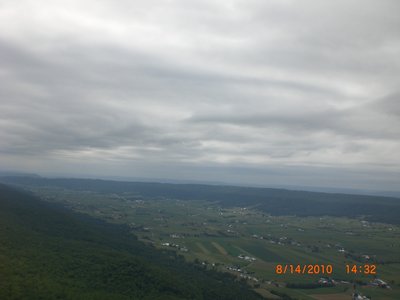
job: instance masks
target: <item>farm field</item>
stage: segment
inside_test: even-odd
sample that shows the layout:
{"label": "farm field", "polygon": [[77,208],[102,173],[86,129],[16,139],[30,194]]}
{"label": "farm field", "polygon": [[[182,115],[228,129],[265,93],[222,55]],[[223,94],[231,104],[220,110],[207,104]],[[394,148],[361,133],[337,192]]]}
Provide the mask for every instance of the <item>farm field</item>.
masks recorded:
{"label": "farm field", "polygon": [[[54,187],[30,187],[31,191],[48,201],[60,203],[77,211],[118,224],[126,224],[139,239],[153,245],[157,248],[175,250],[187,260],[204,267],[234,274],[239,280],[246,281],[258,292],[265,297],[278,299],[284,296],[296,299],[350,299],[354,288],[373,299],[400,299],[400,228],[396,225],[380,223],[371,223],[359,218],[331,217],[326,216],[318,217],[272,216],[253,207],[221,207],[218,203],[198,200],[188,201],[158,197],[152,198],[126,192],[107,194],[88,191],[77,191]],[[361,267],[365,265],[376,266],[375,274],[346,272],[346,265]],[[391,287],[386,288],[370,285],[377,278],[382,280]],[[308,274],[309,264],[312,272],[317,274]]]}

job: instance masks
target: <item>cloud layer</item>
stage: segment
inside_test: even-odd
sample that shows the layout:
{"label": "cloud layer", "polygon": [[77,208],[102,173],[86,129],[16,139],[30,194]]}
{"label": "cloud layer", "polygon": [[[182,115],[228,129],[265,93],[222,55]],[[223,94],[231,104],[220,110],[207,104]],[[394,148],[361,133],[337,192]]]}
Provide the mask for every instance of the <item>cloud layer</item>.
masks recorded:
{"label": "cloud layer", "polygon": [[392,189],[397,188],[400,177],[400,23],[398,16],[400,4],[397,0],[320,2],[314,1],[155,1],[22,1],[1,1],[0,7],[0,163],[6,168],[34,171],[89,173],[107,175],[141,176],[242,182],[347,186]]}

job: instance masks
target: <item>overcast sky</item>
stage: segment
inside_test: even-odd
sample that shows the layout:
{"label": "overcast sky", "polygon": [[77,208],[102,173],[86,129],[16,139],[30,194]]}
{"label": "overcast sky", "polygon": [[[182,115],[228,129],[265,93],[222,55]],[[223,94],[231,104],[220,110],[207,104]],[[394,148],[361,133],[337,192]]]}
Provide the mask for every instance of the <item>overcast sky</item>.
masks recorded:
{"label": "overcast sky", "polygon": [[152,1],[70,0],[66,1],[48,0],[0,0],[0,169],[76,175],[121,176],[217,181],[247,184],[278,184],[400,190],[400,1],[381,0],[289,1],[285,0],[265,1],[242,0],[234,1],[184,0]]}

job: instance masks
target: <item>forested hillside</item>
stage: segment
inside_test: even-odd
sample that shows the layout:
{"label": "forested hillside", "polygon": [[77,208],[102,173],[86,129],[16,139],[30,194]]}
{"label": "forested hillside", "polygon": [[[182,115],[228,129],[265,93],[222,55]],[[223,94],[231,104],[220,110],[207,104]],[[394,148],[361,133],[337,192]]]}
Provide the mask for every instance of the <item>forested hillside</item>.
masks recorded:
{"label": "forested hillside", "polygon": [[230,275],[201,269],[197,266],[186,263],[173,252],[157,250],[138,241],[125,227],[105,223],[70,211],[62,207],[47,203],[25,192],[0,184],[0,299],[153,299],[256,299],[260,298],[239,282],[234,282]]}

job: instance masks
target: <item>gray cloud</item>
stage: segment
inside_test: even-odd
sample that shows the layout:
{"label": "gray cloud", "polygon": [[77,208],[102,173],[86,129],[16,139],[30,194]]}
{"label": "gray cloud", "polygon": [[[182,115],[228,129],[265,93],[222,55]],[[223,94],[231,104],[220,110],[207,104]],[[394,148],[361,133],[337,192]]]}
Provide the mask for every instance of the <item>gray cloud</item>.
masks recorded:
{"label": "gray cloud", "polygon": [[[400,8],[399,1],[337,1],[330,3],[310,1],[226,1],[219,3],[208,1],[171,1],[163,3],[148,1],[75,1],[57,2],[43,0],[37,1],[2,1],[0,7],[0,162],[4,167],[32,171],[100,173],[115,175],[137,176],[145,172],[150,177],[213,179],[220,181],[265,182],[318,185],[373,185],[381,189],[392,187],[400,172],[400,121],[399,117],[400,45],[398,12]],[[303,182],[302,177],[314,172],[319,175],[307,175],[310,182]],[[364,173],[361,181],[353,176]]]}
{"label": "gray cloud", "polygon": [[369,138],[374,139],[378,142],[380,140],[395,140],[400,138],[400,121],[396,118],[390,117],[390,115],[398,116],[399,99],[397,95],[391,95],[383,99],[348,109],[337,109],[333,108],[318,110],[301,110],[293,111],[289,109],[284,111],[276,112],[261,112],[243,113],[235,112],[227,114],[208,114],[193,116],[188,120],[189,122],[214,124],[217,123],[238,124],[249,127],[278,128],[282,129],[289,133],[304,134],[325,131],[335,135],[346,136],[350,138]]}

